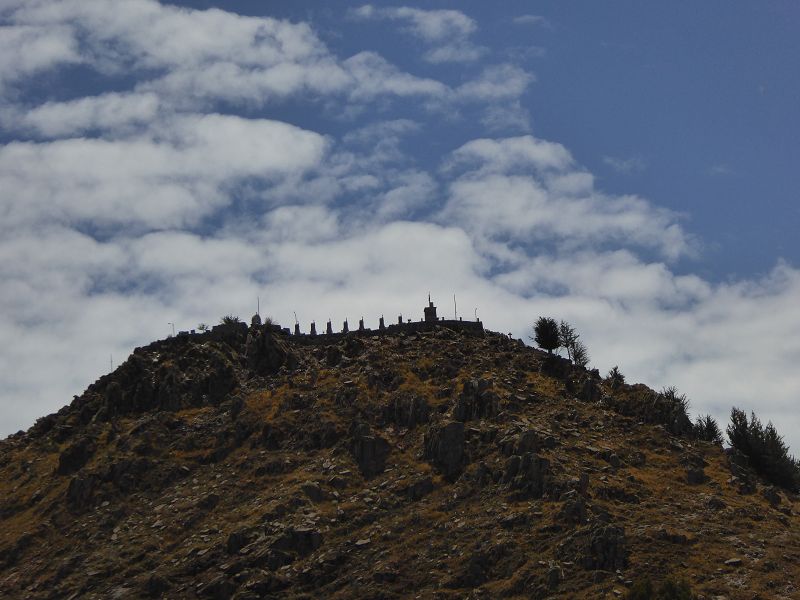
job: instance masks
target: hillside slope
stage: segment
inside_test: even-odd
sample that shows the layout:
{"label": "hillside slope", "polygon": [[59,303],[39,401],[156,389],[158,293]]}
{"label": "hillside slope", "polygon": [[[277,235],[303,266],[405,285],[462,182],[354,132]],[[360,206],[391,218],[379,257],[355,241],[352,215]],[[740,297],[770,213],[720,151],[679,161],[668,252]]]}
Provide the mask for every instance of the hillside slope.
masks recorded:
{"label": "hillside slope", "polygon": [[655,408],[653,391],[641,385],[612,387],[597,375],[497,334],[469,335],[438,327],[408,335],[345,336],[332,342],[291,339],[263,326],[213,339],[211,335],[170,338],[136,350],[120,368],[98,380],[64,409],[0,443],[0,598],[472,598],[621,597],[636,578],[683,577],[701,598],[800,598],[800,533],[797,498],[763,485],[749,471],[732,463],[721,447],[680,436],[682,426]]}

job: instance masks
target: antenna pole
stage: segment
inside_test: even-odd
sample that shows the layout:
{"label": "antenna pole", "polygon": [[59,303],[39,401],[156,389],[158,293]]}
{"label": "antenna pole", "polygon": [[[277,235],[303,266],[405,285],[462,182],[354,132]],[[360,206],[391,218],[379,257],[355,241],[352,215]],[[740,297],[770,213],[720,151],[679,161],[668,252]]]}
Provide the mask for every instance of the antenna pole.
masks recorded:
{"label": "antenna pole", "polygon": [[259,316],[260,318],[260,298],[261,297],[257,296],[257,313]]}
{"label": "antenna pole", "polygon": [[168,322],[168,325],[171,325],[172,329],[172,335],[174,338],[175,334],[175,329],[174,322]]}
{"label": "antenna pole", "polygon": [[454,293],[454,319],[458,320],[457,319],[457,309],[456,296]]}
{"label": "antenna pole", "polygon": [[296,312],[294,310],[293,312],[295,319],[295,324],[298,324],[299,323]]}

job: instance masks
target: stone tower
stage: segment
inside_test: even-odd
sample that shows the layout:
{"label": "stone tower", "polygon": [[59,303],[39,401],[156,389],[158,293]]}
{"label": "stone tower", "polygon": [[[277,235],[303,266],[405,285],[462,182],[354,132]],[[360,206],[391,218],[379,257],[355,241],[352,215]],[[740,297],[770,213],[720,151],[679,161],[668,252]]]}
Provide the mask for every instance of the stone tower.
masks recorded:
{"label": "stone tower", "polygon": [[428,306],[424,310],[424,317],[425,322],[434,322],[438,321],[436,312],[436,308],[431,300],[429,294],[429,302]]}

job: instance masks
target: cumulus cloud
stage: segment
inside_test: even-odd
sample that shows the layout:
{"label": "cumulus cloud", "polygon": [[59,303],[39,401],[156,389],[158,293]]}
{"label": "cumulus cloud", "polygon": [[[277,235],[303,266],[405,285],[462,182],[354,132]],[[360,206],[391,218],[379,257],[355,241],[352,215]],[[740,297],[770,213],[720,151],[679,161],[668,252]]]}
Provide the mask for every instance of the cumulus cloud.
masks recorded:
{"label": "cumulus cloud", "polygon": [[3,119],[5,126],[10,129],[17,129],[45,138],[52,138],[78,135],[93,131],[107,133],[113,133],[122,129],[144,125],[155,119],[158,114],[159,98],[153,93],[111,93],[63,102],[47,102],[27,111],[15,106],[6,110]]}
{"label": "cumulus cloud", "polygon": [[364,5],[350,12],[354,17],[366,20],[390,20],[403,23],[403,30],[424,42],[428,47],[424,55],[425,60],[432,63],[465,62],[475,61],[486,53],[486,49],[471,43],[470,36],[478,29],[475,21],[460,11],[454,10],[429,10],[407,7],[376,7],[372,5]]}
{"label": "cumulus cloud", "polygon": [[324,155],[326,143],[322,136],[281,122],[240,118],[233,115],[178,115],[167,122],[155,122],[145,133],[113,140],[77,138],[45,142],[14,142],[0,148],[0,186],[5,191],[0,198],[0,212],[3,216],[3,229],[45,221],[78,224],[87,220],[96,225],[131,225],[149,228],[166,228],[196,223],[212,211],[228,204],[231,200],[222,188],[239,178],[256,178],[268,181],[294,175],[316,165]]}
{"label": "cumulus cloud", "polygon": [[513,240],[516,244],[549,241],[573,249],[589,244],[635,245],[656,250],[669,259],[674,260],[691,251],[691,241],[676,221],[675,215],[634,196],[609,196],[593,189],[593,178],[576,164],[571,155],[562,145],[537,139],[530,135],[499,140],[485,139],[471,141],[454,151],[445,168],[446,172],[459,173],[449,186],[449,198],[440,216],[443,220],[459,222],[463,227],[488,240]]}
{"label": "cumulus cloud", "polygon": [[[0,90],[5,94],[10,93],[9,86],[24,78],[59,65],[80,63],[82,59],[78,51],[78,42],[72,29],[68,27],[58,26],[45,28],[23,25],[1,24],[0,29]],[[0,15],[5,22],[6,17],[7,8]]]}
{"label": "cumulus cloud", "polygon": [[479,77],[463,84],[456,89],[456,93],[463,98],[474,100],[504,100],[515,99],[522,95],[530,83],[535,80],[534,76],[519,67],[509,64],[504,64],[487,67]]}
{"label": "cumulus cloud", "polygon": [[[383,94],[405,96],[417,94],[443,96],[447,87],[430,79],[422,79],[401,72],[374,53],[364,52],[343,61],[334,56],[306,23],[296,23],[265,17],[248,17],[220,10],[189,10],[161,4],[153,0],[129,0],[110,11],[103,0],[32,0],[28,2],[12,2],[4,17],[11,23],[8,34],[0,38],[9,50],[0,61],[0,80],[17,81],[37,70],[54,67],[65,62],[78,62],[106,74],[137,73],[143,75],[136,91],[157,94],[174,106],[193,108],[218,101],[260,106],[309,92],[361,99]],[[107,104],[115,98],[104,98]]]}

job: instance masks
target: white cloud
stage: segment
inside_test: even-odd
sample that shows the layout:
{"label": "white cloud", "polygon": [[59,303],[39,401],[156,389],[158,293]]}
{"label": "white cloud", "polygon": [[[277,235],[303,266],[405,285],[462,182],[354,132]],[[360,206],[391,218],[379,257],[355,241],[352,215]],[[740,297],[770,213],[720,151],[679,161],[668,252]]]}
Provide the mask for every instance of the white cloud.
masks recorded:
{"label": "white cloud", "polygon": [[534,76],[520,68],[509,64],[504,64],[487,67],[478,78],[467,82],[458,87],[456,93],[464,98],[474,100],[504,100],[517,98],[523,94],[529,84],[535,80]]}
{"label": "white cloud", "polygon": [[445,167],[445,171],[462,173],[450,184],[449,198],[439,218],[444,221],[457,223],[488,241],[507,240],[528,245],[532,243],[552,242],[574,248],[589,244],[610,243],[656,249],[668,259],[676,259],[692,251],[691,242],[677,223],[673,214],[634,196],[607,196],[594,190],[592,176],[576,166],[569,152],[561,145],[543,141],[530,136],[499,140],[474,140],[457,149]]}
{"label": "white cloud", "polygon": [[78,43],[71,28],[63,26],[44,28],[22,25],[0,25],[0,93],[9,94],[8,87],[22,78],[31,76],[41,71],[52,68],[58,65],[80,63],[81,58],[78,52]]}
{"label": "white cloud", "polygon": [[66,102],[47,102],[30,110],[24,111],[18,108],[9,111],[4,120],[7,127],[33,131],[37,135],[48,138],[67,136],[84,133],[91,130],[114,131],[130,127],[144,125],[156,118],[158,113],[159,99],[155,94],[149,93],[108,93],[97,96],[81,98]]}
{"label": "white cloud", "polygon": [[400,71],[376,53],[370,52],[362,52],[344,61],[344,65],[356,84],[351,91],[350,96],[356,100],[370,99],[378,95],[389,94],[400,96],[428,95],[438,98],[445,98],[449,91],[446,85],[434,80],[419,78]]}
{"label": "white cloud", "polygon": [[514,18],[513,22],[518,25],[531,26],[536,26],[551,27],[549,20],[544,17],[539,15],[525,14],[526,15],[521,15]]}
{"label": "white cloud", "polygon": [[616,171],[623,174],[628,174],[636,172],[640,172],[644,170],[646,166],[645,161],[640,157],[623,158],[610,156],[604,156],[602,159],[604,163]]}
{"label": "white cloud", "polygon": [[428,44],[428,49],[424,55],[425,60],[432,63],[461,62],[474,62],[486,53],[486,49],[472,43],[469,38],[478,29],[475,21],[460,11],[454,10],[429,10],[406,7],[377,7],[370,5],[364,5],[350,12],[354,17],[366,20],[392,20],[404,23],[403,30]]}
{"label": "white cloud", "polygon": [[538,139],[530,135],[499,140],[485,138],[470,141],[454,151],[446,166],[447,170],[464,167],[472,170],[476,169],[479,173],[510,172],[534,168],[540,170],[552,169],[563,170],[573,165],[573,158],[563,145]]}
{"label": "white cloud", "polygon": [[8,20],[15,24],[11,35],[5,36],[9,48],[8,59],[0,59],[0,78],[16,80],[35,71],[67,61],[80,62],[105,73],[137,73],[147,76],[138,86],[138,92],[158,93],[162,101],[179,107],[193,109],[217,101],[260,106],[305,93],[321,95],[333,94],[362,100],[381,95],[425,95],[444,96],[448,89],[441,83],[403,73],[374,53],[362,52],[345,61],[337,60],[307,24],[284,21],[267,17],[246,17],[216,9],[202,11],[184,9],[158,3],[153,0],[128,0],[111,11],[103,0],[65,0],[55,3],[45,0],[31,0],[8,11]]}
{"label": "white cloud", "polygon": [[488,131],[493,133],[520,132],[529,132],[531,129],[530,117],[528,111],[522,107],[521,103],[518,100],[505,103],[489,106],[485,111],[481,121]]}
{"label": "white cloud", "polygon": [[725,164],[716,164],[709,167],[708,173],[713,176],[728,176],[734,173],[733,169],[729,166]]}
{"label": "white cloud", "polygon": [[267,181],[297,174],[316,166],[325,153],[326,143],[322,136],[279,122],[210,114],[176,116],[168,122],[155,122],[147,133],[116,140],[76,138],[51,142],[15,142],[0,148],[0,211],[4,216],[3,229],[40,221],[78,223],[88,221],[98,225],[136,225],[148,228],[166,228],[194,223],[232,200],[222,188],[238,178],[255,178]]}

